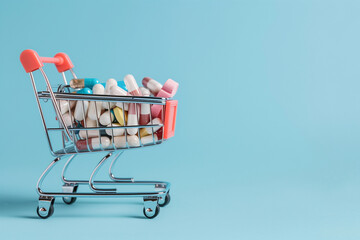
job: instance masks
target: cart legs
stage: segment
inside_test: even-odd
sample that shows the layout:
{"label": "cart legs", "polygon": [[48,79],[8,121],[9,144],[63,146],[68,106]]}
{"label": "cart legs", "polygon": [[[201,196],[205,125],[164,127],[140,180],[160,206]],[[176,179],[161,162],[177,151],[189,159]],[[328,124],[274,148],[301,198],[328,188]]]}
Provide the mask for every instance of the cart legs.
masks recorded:
{"label": "cart legs", "polygon": [[[65,178],[65,173],[68,166],[75,156],[76,155],[71,156],[65,165],[63,170],[62,177],[64,184],[61,192],[53,192],[43,191],[41,187],[44,180],[49,173],[61,159],[61,157],[55,158],[48,166],[39,178],[37,185],[37,189],[40,196],[37,209],[37,213],[40,218],[48,218],[54,213],[54,203],[55,197],[62,197],[64,202],[67,204],[71,204],[75,202],[78,197],[143,197],[144,203],[143,213],[146,218],[154,218],[159,214],[160,208],[167,205],[170,201],[170,197],[169,192],[171,183],[159,181],[136,181],[131,178],[117,178],[109,180],[94,180],[99,170],[110,157],[113,154],[110,152],[100,160],[94,169],[89,179],[83,180],[69,180]],[[99,188],[98,185],[105,185],[115,187],[127,185],[139,185],[146,186],[153,185],[156,191],[126,192],[120,191],[116,188]],[[93,191],[79,192],[77,191],[79,185],[86,185]],[[116,155],[115,159],[112,164],[113,167],[116,160],[120,156]]]}

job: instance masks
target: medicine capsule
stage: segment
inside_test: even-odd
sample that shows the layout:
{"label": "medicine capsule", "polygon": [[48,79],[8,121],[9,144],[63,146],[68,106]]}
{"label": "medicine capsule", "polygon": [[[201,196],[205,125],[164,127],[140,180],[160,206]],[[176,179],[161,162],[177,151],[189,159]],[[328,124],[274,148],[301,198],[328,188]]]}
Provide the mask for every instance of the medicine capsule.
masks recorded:
{"label": "medicine capsule", "polygon": [[67,113],[63,114],[62,116],[64,120],[65,125],[68,127],[74,125],[74,119],[73,115],[70,115],[68,111]]}
{"label": "medicine capsule", "polygon": [[[80,138],[83,139],[88,138],[99,137],[100,135],[99,130],[80,130],[79,133]],[[93,127],[97,127],[97,120],[91,120],[88,116],[84,124],[87,128]]]}
{"label": "medicine capsule", "polygon": [[[121,87],[123,90],[127,91],[126,85],[125,85],[124,81],[117,81],[117,86]],[[106,83],[100,83],[105,87],[106,85]]]}
{"label": "medicine capsule", "polygon": [[99,119],[100,124],[104,126],[107,126],[114,121],[115,117],[114,119],[114,114],[113,110],[108,110],[106,111],[102,114],[101,115]]}
{"label": "medicine capsule", "polygon": [[[138,125],[138,118],[136,112],[136,104],[132,103],[128,105],[130,106],[129,107],[128,116],[127,126],[134,126]],[[138,131],[138,128],[128,128],[127,131],[127,133],[131,135],[135,135]]]}
{"label": "medicine capsule", "polygon": [[[89,102],[87,101],[77,101],[75,108],[74,115],[75,119],[79,121],[82,121],[86,116],[88,108]],[[92,94],[92,90],[88,88],[84,88],[80,90],[75,93],[82,94]]]}
{"label": "medicine capsule", "polygon": [[[143,137],[148,135],[152,135],[153,131],[154,133],[158,131],[162,126],[157,126],[155,127],[142,128],[140,131],[140,136]],[[162,124],[162,122],[160,118],[156,118],[152,120],[152,124],[150,123],[147,124],[149,125]]]}
{"label": "medicine capsule", "polygon": [[[124,128],[117,128],[113,129],[105,129],[106,134],[110,136],[120,136],[124,134],[125,130]],[[118,123],[113,123],[111,124],[110,124],[106,127],[112,127],[123,126]]]}
{"label": "medicine capsule", "polygon": [[[110,91],[111,87],[116,86],[117,86],[117,81],[114,79],[111,78],[107,80],[105,87],[105,95],[109,95],[111,94]],[[114,107],[115,105],[115,103],[111,102],[103,102],[102,105],[104,109],[110,109]]]}
{"label": "medicine capsule", "polygon": [[133,75],[129,74],[124,77],[124,81],[129,93],[133,96],[142,96],[141,92],[139,88]]}
{"label": "medicine capsule", "polygon": [[63,114],[69,111],[70,107],[69,102],[68,100],[60,100],[59,102],[58,100],[59,109],[60,107],[61,114]]}
{"label": "medicine capsule", "polygon": [[101,82],[98,79],[94,78],[84,78],[82,79],[72,79],[70,82],[70,87],[75,89],[78,88],[88,88],[92,89],[94,85],[95,85]]}
{"label": "medicine capsule", "polygon": [[130,136],[129,135],[127,136],[117,136],[113,138],[113,142],[114,142],[116,148],[126,148],[126,141],[127,139],[128,146],[131,147],[136,147],[140,146],[140,144],[138,136],[134,135]]}
{"label": "medicine capsule", "polygon": [[[96,120],[100,117],[102,110],[102,103],[104,102],[98,101],[91,101],[89,105],[88,113],[88,117],[92,120]],[[96,84],[93,88],[93,93],[96,94],[103,95],[105,92],[105,88],[100,84]]]}
{"label": "medicine capsule", "polygon": [[149,77],[145,77],[144,79],[143,77],[142,83],[144,87],[148,88],[153,95],[156,96],[160,90],[161,90],[162,86],[160,83],[153,79]]}
{"label": "medicine capsule", "polygon": [[[129,93],[120,87],[118,86],[112,86],[110,89],[110,94],[116,96],[127,96],[128,94]],[[128,105],[130,104],[122,102],[117,102],[116,105],[117,106],[122,109],[124,108],[126,112],[128,109]]]}
{"label": "medicine capsule", "polygon": [[127,121],[128,115],[127,113],[124,114],[123,110],[121,108],[117,107],[116,107],[112,109],[114,113],[116,121],[122,126],[124,126]]}
{"label": "medicine capsule", "polygon": [[154,134],[154,138],[152,135],[145,136],[140,139],[142,144],[144,145],[153,144],[157,142],[158,140],[158,138],[156,134]]}
{"label": "medicine capsule", "polygon": [[[141,104],[141,108],[139,120],[139,125],[145,125],[149,123],[150,121],[150,112],[151,114],[150,108],[150,104]],[[140,89],[142,93],[143,96],[150,96],[150,91],[147,89],[143,87],[140,87]]]}
{"label": "medicine capsule", "polygon": [[[179,84],[175,81],[171,79],[168,79],[165,83],[161,89],[157,94],[156,97],[169,98],[171,98],[176,94]],[[163,106],[161,105],[153,105],[151,108],[151,113],[153,118],[159,117],[163,108]]]}
{"label": "medicine capsule", "polygon": [[78,94],[93,94],[92,90],[89,88],[84,88],[78,91],[75,92]]}
{"label": "medicine capsule", "polygon": [[87,101],[77,101],[74,113],[74,118],[79,121],[81,121],[85,118],[87,113],[88,107],[89,102]]}
{"label": "medicine capsule", "polygon": [[76,143],[76,147],[80,150],[88,150],[87,144],[88,142],[90,150],[97,150],[103,148],[108,148],[111,142],[109,138],[104,136],[100,138],[102,139],[98,138],[100,137],[90,138],[87,140],[88,139],[78,140]]}
{"label": "medicine capsule", "polygon": [[[124,77],[124,81],[128,90],[129,93],[133,96],[142,96],[142,94],[139,88],[133,75],[129,74]],[[138,125],[138,119],[140,115],[140,104],[137,104],[137,109],[134,107],[136,106],[135,103],[130,103],[129,106],[128,114],[129,120],[129,125]],[[135,114],[136,118],[136,121],[132,118],[130,122],[130,111],[132,111],[131,115],[132,114]],[[128,129],[128,131],[133,132],[137,129]],[[134,135],[130,133],[128,133],[131,135]],[[130,106],[135,105],[132,107]]]}

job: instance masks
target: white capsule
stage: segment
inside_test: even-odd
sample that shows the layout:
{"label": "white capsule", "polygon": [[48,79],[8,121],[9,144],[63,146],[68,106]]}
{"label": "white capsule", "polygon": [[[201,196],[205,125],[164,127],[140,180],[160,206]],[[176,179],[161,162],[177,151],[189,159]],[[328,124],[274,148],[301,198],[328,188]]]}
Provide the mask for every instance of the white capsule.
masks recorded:
{"label": "white capsule", "polygon": [[107,137],[101,137],[101,141],[99,137],[94,137],[96,138],[90,138],[87,140],[88,139],[78,140],[76,143],[76,147],[80,150],[87,150],[89,146],[90,150],[96,150],[102,148],[100,147],[105,148],[109,147],[109,146],[111,142],[109,138]]}
{"label": "white capsule", "polygon": [[[120,136],[124,134],[125,130],[124,128],[118,128],[114,129],[105,129],[105,132],[110,136]],[[115,127],[122,126],[118,123],[111,123],[113,124],[109,124],[108,127]]]}
{"label": "white capsule", "polygon": [[61,114],[63,114],[69,111],[69,101],[65,100],[60,100],[59,102],[58,100],[59,109],[60,107]]}
{"label": "white capsule", "polygon": [[106,95],[110,94],[110,90],[112,86],[117,86],[117,81],[115,79],[111,78],[107,80],[105,87],[105,94],[108,94]]}
{"label": "white capsule", "polygon": [[73,109],[75,106],[77,101],[75,100],[71,100],[70,103],[70,109]]}
{"label": "white capsule", "polygon": [[[80,138],[82,139],[89,138],[98,137],[100,136],[99,131],[100,130],[80,130],[79,133]],[[91,120],[88,116],[85,122],[85,127],[89,128],[90,127],[97,127],[97,120]]]}
{"label": "white capsule", "polygon": [[148,77],[144,77],[146,78],[143,78],[142,83],[145,87],[149,89],[154,96],[156,96],[160,90],[161,90],[162,86],[160,83],[155,80]]}
{"label": "white capsule", "polygon": [[[99,101],[91,101],[89,105],[88,113],[88,117],[92,120],[96,120],[100,117],[102,110],[102,106],[103,102]],[[103,85],[99,84],[95,84],[93,88],[93,94],[97,94],[102,95],[105,93],[105,89]]]}
{"label": "white capsule", "polygon": [[[107,80],[105,88],[105,94],[107,95],[111,95],[110,89],[114,86],[117,86],[117,81],[114,79],[111,78]],[[110,109],[114,107],[115,105],[115,103],[111,102],[103,102],[102,105],[104,109]]]}
{"label": "white capsule", "polygon": [[126,136],[120,136],[114,137],[114,139],[113,140],[116,148],[126,148],[126,138],[127,140],[128,146],[133,147],[141,146],[140,145],[139,138],[135,135],[129,136],[130,135]]}
{"label": "white capsule", "polygon": [[87,113],[88,107],[89,102],[87,101],[77,101],[74,113],[74,116],[76,120],[81,121],[85,118]]}
{"label": "white capsule", "polygon": [[[138,118],[136,112],[136,104],[134,103],[130,103],[129,106],[128,117],[127,126],[134,126],[138,125]],[[127,133],[131,135],[135,135],[138,131],[138,128],[128,128],[127,131]]]}
{"label": "white capsule", "polygon": [[[154,131],[154,133],[160,129],[161,127],[162,126],[158,126],[154,127],[142,128],[140,131],[140,135],[141,137],[152,134]],[[160,118],[156,118],[152,120],[152,123],[148,123],[148,125],[158,125],[162,124],[162,122]]]}
{"label": "white capsule", "polygon": [[[139,125],[145,125],[149,123],[150,121],[150,115],[151,111],[150,108],[150,104],[141,104],[141,108],[139,120]],[[140,89],[142,93],[143,96],[150,96],[150,91],[147,89],[143,87],[140,87]]]}
{"label": "white capsule", "polygon": [[67,113],[63,114],[62,116],[64,120],[65,125],[68,127],[73,125],[74,123],[74,119],[73,115],[70,115],[68,111]]}
{"label": "white capsule", "polygon": [[[110,94],[114,96],[127,96],[128,94],[129,93],[120,87],[116,85],[110,88]],[[125,111],[129,110],[128,109],[128,103],[118,102],[117,101],[116,106],[117,106],[121,108],[122,109],[124,108]]]}
{"label": "white capsule", "polygon": [[106,111],[102,114],[101,115],[99,119],[100,124],[104,126],[107,126],[114,121],[114,114],[112,110],[108,110]]}
{"label": "white capsule", "polygon": [[158,138],[156,134],[154,134],[154,139],[152,135],[148,135],[148,136],[141,137],[141,143],[144,145],[153,144],[157,142],[158,140]]}
{"label": "white capsule", "polygon": [[140,90],[143,96],[150,96],[151,92],[150,94],[150,90],[144,87],[140,87]]}
{"label": "white capsule", "polygon": [[142,96],[142,95],[135,79],[133,75],[129,74],[124,77],[124,81],[129,93],[134,96]]}

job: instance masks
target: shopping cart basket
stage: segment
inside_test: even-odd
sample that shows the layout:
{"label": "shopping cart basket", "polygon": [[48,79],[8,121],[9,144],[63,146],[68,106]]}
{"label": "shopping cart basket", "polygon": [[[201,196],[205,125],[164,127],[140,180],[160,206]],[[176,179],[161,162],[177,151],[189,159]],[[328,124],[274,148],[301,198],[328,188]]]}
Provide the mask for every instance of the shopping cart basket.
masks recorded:
{"label": "shopping cart basket", "polygon": [[[159,181],[136,181],[132,178],[122,178],[114,176],[113,171],[114,166],[124,150],[141,148],[160,144],[174,135],[177,105],[177,101],[164,98],[148,97],[101,95],[94,94],[90,95],[74,93],[68,84],[65,73],[69,71],[73,79],[77,79],[73,69],[73,65],[67,55],[63,53],[56,54],[53,58],[41,57],[33,50],[24,50],[20,56],[20,60],[25,70],[29,74],[43,125],[50,149],[51,154],[56,157],[48,166],[39,178],[37,185],[37,191],[40,196],[37,211],[40,218],[48,218],[53,214],[55,197],[61,197],[66,204],[73,204],[77,197],[142,197],[144,202],[143,214],[148,218],[153,218],[158,215],[160,208],[168,204],[170,200],[170,183]],[[114,104],[122,107],[120,113],[124,120],[124,125],[112,124],[105,126],[96,121],[96,125],[87,126],[85,114],[86,105],[92,103],[96,106],[100,104],[107,105],[109,110]],[[68,167],[78,154],[105,152],[106,154],[94,168],[89,179],[77,180],[72,180],[65,177]],[[161,105],[160,123],[155,124],[150,115],[150,123],[146,125],[126,125],[126,107],[134,103],[138,115],[139,107],[145,104],[151,105]],[[44,179],[59,161],[67,157],[69,157],[63,168],[61,178],[64,184],[61,192],[45,192],[41,187]],[[43,63],[53,63],[62,76],[64,83],[58,86],[56,91],[53,90],[48,78],[43,69]],[[117,187],[125,185],[146,185],[155,189],[145,192],[120,192]],[[95,180],[95,176],[106,161],[113,156],[109,171],[109,180]],[[34,72],[39,69],[46,83],[46,91],[38,91],[35,83]],[[74,111],[73,104],[80,104],[81,113],[84,117],[84,121],[80,123],[73,120]],[[88,186],[91,191],[83,192],[77,190],[80,185]],[[128,135],[129,128],[137,131],[135,135]],[[144,129],[149,133],[145,138],[141,133]],[[123,136],[116,136],[119,131],[123,132]],[[111,111],[107,111],[111,120]],[[64,111],[68,114],[65,119]],[[101,110],[95,107],[97,112]]]}

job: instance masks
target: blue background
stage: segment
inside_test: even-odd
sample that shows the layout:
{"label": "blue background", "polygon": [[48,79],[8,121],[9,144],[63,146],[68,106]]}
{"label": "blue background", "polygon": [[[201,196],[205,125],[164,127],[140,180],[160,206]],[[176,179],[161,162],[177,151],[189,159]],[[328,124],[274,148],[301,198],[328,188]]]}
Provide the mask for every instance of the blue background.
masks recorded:
{"label": "blue background", "polygon": [[[77,238],[82,239],[103,239],[108,236],[123,239],[274,239],[360,239],[360,166],[359,159],[360,113],[358,109],[360,80],[358,68],[360,52],[359,43],[360,1],[259,1],[1,1],[0,6],[0,76],[2,84],[1,105],[0,231],[0,239],[49,239]],[[19,61],[21,50],[32,48],[42,56],[52,56],[58,52],[65,52],[72,58],[77,76],[121,79],[128,73],[133,73],[140,84],[141,77],[150,76],[162,82],[171,77],[181,84],[176,97],[179,101],[176,136],[160,146],[124,153],[117,175],[132,176],[142,179],[163,179],[172,182],[172,202],[153,220],[143,219],[141,199],[78,199],[75,205],[67,206],[57,199],[54,216],[44,221],[36,217],[37,197],[35,186],[37,179],[51,159],[30,82]],[[73,169],[71,176],[87,176],[101,156],[87,154]],[[59,190],[60,165],[46,183],[49,189]],[[50,80],[55,84],[61,81],[53,66],[47,66],[45,70],[54,73]]]}

